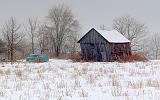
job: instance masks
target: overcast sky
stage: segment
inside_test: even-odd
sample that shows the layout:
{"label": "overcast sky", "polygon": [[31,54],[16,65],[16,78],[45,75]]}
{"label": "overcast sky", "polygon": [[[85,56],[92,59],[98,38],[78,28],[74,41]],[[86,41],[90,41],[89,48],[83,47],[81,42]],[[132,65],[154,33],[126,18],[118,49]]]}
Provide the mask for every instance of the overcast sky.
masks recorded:
{"label": "overcast sky", "polygon": [[0,25],[3,25],[6,20],[8,20],[9,17],[14,16],[20,24],[21,23],[26,23],[27,19],[29,16],[38,17],[41,21],[44,20],[47,15],[49,8],[55,5],[62,4],[64,4],[68,6],[72,9],[74,16],[78,19],[80,23],[82,28],[82,32],[84,32],[93,27],[99,28],[98,27],[103,24],[109,29],[111,28],[113,19],[117,17],[125,15],[129,15],[135,17],[139,21],[146,24],[148,27],[150,32],[160,32],[160,0],[0,0]]}

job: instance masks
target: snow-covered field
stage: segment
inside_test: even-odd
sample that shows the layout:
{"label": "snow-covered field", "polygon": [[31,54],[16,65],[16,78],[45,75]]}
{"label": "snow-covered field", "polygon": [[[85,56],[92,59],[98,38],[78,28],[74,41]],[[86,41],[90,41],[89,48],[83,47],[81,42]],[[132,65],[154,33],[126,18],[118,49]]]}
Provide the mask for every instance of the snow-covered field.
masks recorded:
{"label": "snow-covered field", "polygon": [[111,62],[113,63],[107,62],[88,62],[82,63],[74,62],[67,60],[60,60],[52,59],[48,62],[42,63],[38,63],[20,62],[12,64],[6,63],[0,63],[0,100],[160,100],[160,61],[137,62],[133,63],[121,63]]}

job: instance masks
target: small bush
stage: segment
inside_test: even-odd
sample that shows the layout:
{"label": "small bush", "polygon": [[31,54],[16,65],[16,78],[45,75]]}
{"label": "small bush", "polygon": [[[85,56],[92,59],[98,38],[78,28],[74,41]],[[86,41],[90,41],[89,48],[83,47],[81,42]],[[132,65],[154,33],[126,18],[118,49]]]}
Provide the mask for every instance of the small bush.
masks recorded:
{"label": "small bush", "polygon": [[53,58],[62,59],[68,59],[68,55],[64,54],[59,54],[59,56]]}
{"label": "small bush", "polygon": [[139,81],[133,82],[135,81],[131,82],[132,81],[128,82],[128,87],[134,89],[140,89],[144,88],[145,84],[144,85],[144,81]]}
{"label": "small bush", "polygon": [[78,55],[70,55],[69,58],[70,59],[73,61],[80,62],[84,62],[84,60],[82,56],[77,54]]}
{"label": "small bush", "polygon": [[21,57],[17,58],[15,59],[17,60],[23,60],[23,58],[19,58]]}
{"label": "small bush", "polygon": [[35,61],[30,61],[36,63],[41,63],[46,61],[40,60],[33,60]]}
{"label": "small bush", "polygon": [[10,75],[11,73],[10,69],[6,70],[5,73],[6,75]]}
{"label": "small bush", "polygon": [[112,81],[112,86],[120,86],[120,80],[119,79],[113,78]]}
{"label": "small bush", "polygon": [[82,89],[79,93],[79,96],[82,97],[88,97],[88,92]]}
{"label": "small bush", "polygon": [[113,88],[111,92],[113,97],[114,96],[128,96],[128,91],[126,91],[122,90],[122,87],[116,87],[118,86],[114,87]]}
{"label": "small bush", "polygon": [[17,75],[15,76],[21,78],[22,76],[22,72],[20,71],[17,71],[15,74]]}
{"label": "small bush", "polygon": [[77,54],[61,54],[57,57],[56,58],[60,59],[64,59],[68,60],[69,59],[76,62],[84,62],[83,57],[81,55]]}
{"label": "small bush", "polygon": [[4,73],[4,72],[1,68],[0,70],[0,74],[3,75]]}
{"label": "small bush", "polygon": [[143,61],[144,62],[149,60],[144,56],[139,54],[134,54],[124,57],[119,57],[121,56],[117,57],[117,61],[120,62],[128,62],[139,61]]}

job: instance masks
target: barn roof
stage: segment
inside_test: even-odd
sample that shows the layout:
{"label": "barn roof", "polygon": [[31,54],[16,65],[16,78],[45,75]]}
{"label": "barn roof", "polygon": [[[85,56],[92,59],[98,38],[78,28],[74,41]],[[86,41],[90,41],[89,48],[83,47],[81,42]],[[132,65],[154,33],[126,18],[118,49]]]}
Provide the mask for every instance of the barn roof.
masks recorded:
{"label": "barn roof", "polygon": [[120,33],[116,30],[106,31],[108,30],[101,30],[95,29],[98,33],[102,35],[108,42],[113,43],[122,43],[131,42],[126,38]]}
{"label": "barn roof", "polygon": [[[95,30],[103,37],[109,42],[112,43],[126,43],[131,42],[120,33],[116,30],[106,31],[108,30],[100,30],[93,28]],[[82,39],[83,37],[84,39],[85,35],[78,41],[79,43]]]}

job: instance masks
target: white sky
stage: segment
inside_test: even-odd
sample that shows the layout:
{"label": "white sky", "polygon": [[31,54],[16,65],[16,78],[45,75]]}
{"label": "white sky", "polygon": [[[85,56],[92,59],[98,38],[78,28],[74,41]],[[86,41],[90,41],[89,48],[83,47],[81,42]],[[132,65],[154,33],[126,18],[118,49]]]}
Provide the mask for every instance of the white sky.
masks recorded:
{"label": "white sky", "polygon": [[113,19],[120,16],[124,15],[128,15],[133,16],[139,20],[140,22],[145,23],[148,27],[150,32],[160,32],[160,11],[159,13],[160,7],[160,0],[0,0],[0,25],[3,25],[5,21],[9,19],[12,15],[16,18],[19,23],[26,23],[28,17],[37,17],[41,20],[44,20],[47,15],[49,8],[55,5],[62,4],[69,6],[72,10],[75,16],[79,21],[81,25],[82,29],[82,34],[89,29],[93,27],[99,28],[100,25],[104,24],[106,27],[111,28]]}

